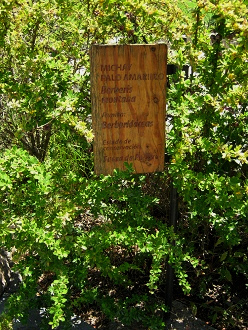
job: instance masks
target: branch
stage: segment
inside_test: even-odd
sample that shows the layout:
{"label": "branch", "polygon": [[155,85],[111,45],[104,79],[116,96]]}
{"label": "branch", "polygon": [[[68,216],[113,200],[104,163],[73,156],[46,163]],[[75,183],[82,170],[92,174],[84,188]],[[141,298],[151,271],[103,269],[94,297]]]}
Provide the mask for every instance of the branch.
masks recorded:
{"label": "branch", "polygon": [[34,49],[37,36],[37,33],[39,28],[40,22],[40,18],[36,23],[33,33],[32,39],[31,42],[31,48],[33,52]]}

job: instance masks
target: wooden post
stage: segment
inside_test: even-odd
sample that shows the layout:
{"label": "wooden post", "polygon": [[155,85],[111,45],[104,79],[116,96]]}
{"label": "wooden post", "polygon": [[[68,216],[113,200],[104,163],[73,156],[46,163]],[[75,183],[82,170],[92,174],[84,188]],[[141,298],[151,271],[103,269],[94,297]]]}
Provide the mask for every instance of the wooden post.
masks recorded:
{"label": "wooden post", "polygon": [[164,170],[165,131],[166,84],[167,50],[166,44],[157,44],[155,45],[92,45],[90,53],[91,61],[91,83],[92,117],[93,128],[95,137],[94,148],[95,174],[111,174],[115,168],[125,170],[124,162],[131,163],[136,173],[146,173]]}

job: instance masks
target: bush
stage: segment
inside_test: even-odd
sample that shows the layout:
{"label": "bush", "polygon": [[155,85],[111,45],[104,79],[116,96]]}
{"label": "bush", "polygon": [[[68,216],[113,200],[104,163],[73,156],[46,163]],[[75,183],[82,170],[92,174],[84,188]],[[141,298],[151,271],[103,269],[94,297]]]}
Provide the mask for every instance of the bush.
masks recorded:
{"label": "bush", "polygon": [[[20,0],[18,4],[4,0],[0,6],[0,18],[3,28],[0,34],[1,51],[0,82],[0,112],[2,123],[0,130],[0,227],[1,245],[8,250],[13,250],[15,266],[24,278],[20,290],[9,299],[8,316],[3,316],[0,325],[5,326],[13,317],[23,319],[27,316],[30,306],[45,307],[48,314],[48,322],[54,328],[61,322],[66,324],[71,314],[93,304],[99,308],[110,318],[117,318],[126,324],[141,322],[146,328],[160,329],[164,327],[160,311],[166,311],[163,294],[166,263],[172,264],[182,289],[197,310],[208,309],[212,321],[223,327],[240,326],[239,320],[232,315],[237,312],[245,320],[247,280],[247,194],[248,190],[247,169],[247,4],[236,1],[217,1],[178,2],[178,6],[168,2],[114,1],[40,1],[27,5],[26,1]],[[93,166],[89,70],[88,48],[91,43],[107,43],[115,37],[122,43],[147,42],[162,39],[169,43],[169,62],[177,65],[177,73],[169,78],[166,152],[171,159],[164,173],[151,175],[134,175],[129,163],[125,172],[116,171],[113,176],[93,176]],[[172,181],[180,196],[180,220],[177,233],[168,224],[168,206],[164,209],[161,202],[168,195],[167,186]],[[191,67],[189,79],[185,79],[183,68],[186,64]],[[233,290],[237,280],[240,284],[239,292]]]}
{"label": "bush", "polygon": [[[14,260],[17,268],[23,278],[23,283],[16,295],[10,298],[10,315],[21,318],[33,305],[46,307],[50,314],[50,321],[53,327],[57,326],[69,312],[83,304],[98,303],[106,314],[111,318],[118,317],[126,322],[143,320],[147,325],[155,324],[155,320],[151,320],[154,309],[166,310],[162,300],[158,303],[153,297],[160,283],[166,260],[175,266],[179,279],[185,291],[190,290],[181,264],[185,261],[190,261],[194,266],[197,262],[186,253],[184,244],[166,224],[156,221],[150,214],[149,210],[157,200],[146,195],[142,189],[145,176],[134,175],[128,171],[123,173],[117,172],[112,176],[86,179],[69,173],[66,179],[66,188],[74,187],[68,192],[61,188],[56,173],[48,163],[42,164],[23,150],[15,148],[6,151],[1,160],[2,179],[1,222],[1,234],[2,242],[7,250],[15,247]],[[110,298],[108,292],[99,283],[91,280],[92,275],[100,277],[103,282],[105,277],[113,287],[119,286],[130,292],[132,297],[127,300],[118,292]],[[136,281],[137,274],[144,280],[142,284]],[[136,308],[144,302],[144,307]],[[87,226],[87,214],[90,221]],[[172,243],[176,238],[176,247]]]}

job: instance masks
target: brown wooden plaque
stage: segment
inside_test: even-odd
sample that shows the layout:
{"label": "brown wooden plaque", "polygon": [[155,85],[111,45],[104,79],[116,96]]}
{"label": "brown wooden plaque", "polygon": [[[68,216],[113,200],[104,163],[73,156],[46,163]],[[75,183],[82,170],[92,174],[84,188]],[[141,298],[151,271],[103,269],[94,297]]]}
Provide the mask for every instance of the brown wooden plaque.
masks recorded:
{"label": "brown wooden plaque", "polygon": [[158,44],[154,45],[93,45],[90,52],[91,58],[91,82],[92,116],[93,128],[95,136],[94,146],[95,174],[111,174],[114,168],[125,169],[124,162],[131,163],[136,173],[146,173],[164,170],[165,130],[166,84],[167,48],[165,44]]}

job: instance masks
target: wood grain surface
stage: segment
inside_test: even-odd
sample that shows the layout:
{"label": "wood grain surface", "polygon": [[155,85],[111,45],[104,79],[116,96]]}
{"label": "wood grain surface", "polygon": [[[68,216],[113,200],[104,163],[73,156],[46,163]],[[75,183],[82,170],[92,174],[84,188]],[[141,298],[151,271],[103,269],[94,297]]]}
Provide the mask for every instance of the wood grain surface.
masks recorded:
{"label": "wood grain surface", "polygon": [[94,158],[96,174],[111,174],[115,168],[123,170],[126,162],[132,165],[136,173],[145,173],[162,171],[164,167],[165,135],[166,82],[167,48],[165,44],[157,44],[153,45],[92,45],[90,52],[91,64],[91,84],[92,116],[94,135]]}

